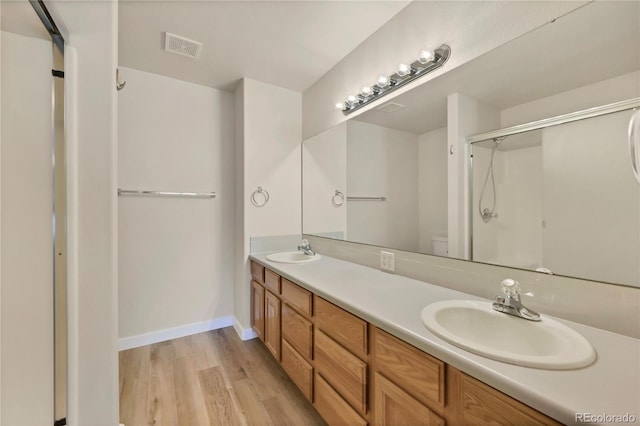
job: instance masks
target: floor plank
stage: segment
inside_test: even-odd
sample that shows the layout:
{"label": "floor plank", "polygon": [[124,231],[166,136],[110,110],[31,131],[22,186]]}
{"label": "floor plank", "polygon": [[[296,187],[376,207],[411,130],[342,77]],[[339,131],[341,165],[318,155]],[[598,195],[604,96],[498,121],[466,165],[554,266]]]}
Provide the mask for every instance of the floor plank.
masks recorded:
{"label": "floor plank", "polygon": [[217,425],[249,426],[256,425],[300,425],[321,426],[325,424],[313,407],[286,374],[279,364],[258,339],[242,342],[231,327],[120,352],[120,419],[126,426],[149,425],[178,425],[182,426]]}

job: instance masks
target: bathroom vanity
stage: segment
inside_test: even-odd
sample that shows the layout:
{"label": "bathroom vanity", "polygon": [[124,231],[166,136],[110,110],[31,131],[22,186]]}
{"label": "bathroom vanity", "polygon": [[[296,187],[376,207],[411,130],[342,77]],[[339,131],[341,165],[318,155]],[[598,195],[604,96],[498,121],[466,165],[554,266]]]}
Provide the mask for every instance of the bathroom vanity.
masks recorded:
{"label": "bathroom vanity", "polygon": [[251,324],[258,336],[307,398],[329,424],[426,424],[430,425],[459,424],[575,424],[579,413],[598,415],[629,415],[640,420],[640,364],[640,344],[638,340],[573,323],[562,321],[586,337],[596,349],[599,358],[589,367],[572,370],[547,370],[528,368],[487,359],[451,345],[428,331],[419,319],[423,306],[441,300],[480,299],[474,296],[325,256],[319,261],[302,264],[286,264],[270,262],[265,255],[255,254],[251,257]]}

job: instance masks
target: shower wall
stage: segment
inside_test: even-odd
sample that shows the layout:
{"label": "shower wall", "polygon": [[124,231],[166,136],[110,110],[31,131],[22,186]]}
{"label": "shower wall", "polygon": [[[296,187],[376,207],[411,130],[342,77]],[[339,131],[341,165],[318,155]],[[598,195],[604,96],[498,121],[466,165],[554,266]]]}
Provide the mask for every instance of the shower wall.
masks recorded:
{"label": "shower wall", "polygon": [[[478,205],[482,189],[490,162],[491,148],[475,146],[473,150],[473,202],[472,206],[473,228],[473,259],[490,263],[533,269],[543,266],[542,247],[542,147],[539,143],[540,139],[538,134],[538,146],[518,147],[517,142],[512,145],[508,137],[501,143],[505,151],[497,150],[494,157],[494,175],[496,187],[496,205],[495,212],[498,216],[494,218],[488,223],[484,223],[478,211]],[[494,196],[490,176],[484,192],[482,207],[491,209]]]}

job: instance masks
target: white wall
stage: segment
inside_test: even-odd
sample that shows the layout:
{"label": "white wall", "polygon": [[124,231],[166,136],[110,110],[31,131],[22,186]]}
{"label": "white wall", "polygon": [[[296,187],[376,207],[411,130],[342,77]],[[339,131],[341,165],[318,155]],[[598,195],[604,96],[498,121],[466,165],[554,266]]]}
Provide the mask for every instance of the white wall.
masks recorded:
{"label": "white wall", "polygon": [[[118,198],[119,332],[122,348],[143,344],[193,332],[231,324],[233,312],[233,229],[234,213],[233,160],[233,94],[214,89],[120,66],[121,79],[128,81],[126,87],[118,93],[119,118],[118,183],[119,188],[183,192],[216,192],[216,199],[125,197]],[[182,327],[169,335],[162,331]]]}
{"label": "white wall", "polygon": [[[473,260],[529,269],[535,269],[543,266],[542,239],[542,211],[543,205],[542,182],[543,166],[540,134],[536,133],[539,145],[518,148],[518,135],[509,136],[502,143],[503,150],[496,150],[494,157],[494,172],[496,199],[495,217],[485,224],[478,210],[478,205],[491,159],[491,147],[473,146],[473,202],[471,206],[471,212],[473,220]],[[491,209],[494,196],[490,174],[484,192],[482,207]]]}
{"label": "white wall", "polygon": [[[243,223],[241,227],[236,227],[236,243],[242,248],[237,250],[234,301],[236,321],[234,325],[242,337],[251,337],[249,316],[250,312],[250,280],[248,257],[250,250],[250,237],[276,235],[301,234],[301,93],[249,79],[243,79],[235,93],[236,107],[236,179],[241,185],[236,184],[236,196],[238,200],[236,214]],[[270,201],[263,207],[256,207],[250,203],[250,196],[260,186],[270,193]]]}
{"label": "white wall", "polygon": [[448,194],[448,230],[449,256],[464,259],[470,259],[470,240],[469,179],[469,146],[466,141],[467,136],[497,128],[500,113],[490,106],[458,93],[449,95],[447,100],[448,142],[449,146],[447,158]]}
{"label": "white wall", "polygon": [[387,197],[386,201],[347,201],[347,236],[349,240],[413,251],[418,251],[419,236],[417,232],[418,224],[418,137],[414,134],[359,121],[348,121],[347,126],[347,178],[348,196],[380,196]]}
{"label": "white wall", "polygon": [[115,70],[117,66],[117,28],[118,6],[117,1],[93,1],[89,2],[56,2],[50,10],[61,19],[57,21],[68,30],[69,36],[65,54],[66,135],[68,168],[68,244],[69,262],[68,266],[69,376],[67,425],[113,425],[118,423],[117,286],[117,168],[117,110],[115,80]]}
{"label": "white wall", "polygon": [[1,376],[2,404],[3,409],[0,413],[0,424],[7,425],[51,424],[53,417],[53,275],[52,222],[53,179],[52,170],[52,106],[51,101],[52,79],[50,72],[52,65],[52,42],[2,31],[1,43],[2,65],[2,93],[1,178],[0,201],[2,236],[1,242],[2,328],[0,335],[2,340]]}
{"label": "white wall", "polygon": [[[363,42],[305,92],[303,96],[303,140],[347,119],[341,112],[335,109],[336,102],[345,100],[347,96],[359,91],[361,87],[374,83],[380,73],[392,73],[399,63],[415,59],[420,51],[429,46],[436,47],[443,43],[449,44],[453,50],[450,59],[442,68],[398,90],[384,99],[388,100],[416,86],[424,83],[485,53],[586,3],[585,1],[522,1],[500,2],[455,1],[414,1]],[[368,106],[350,115],[354,117],[372,107]]]}
{"label": "white wall", "polygon": [[604,105],[640,96],[640,71],[637,71],[561,93],[505,109],[500,112],[501,127],[507,127],[542,119]]}
{"label": "white wall", "polygon": [[419,204],[418,210],[419,242],[419,252],[432,254],[432,236],[447,236],[448,225],[447,208],[448,203],[447,186],[447,128],[440,128],[419,136],[418,145],[418,182],[419,192],[418,196]]}
{"label": "white wall", "polygon": [[[347,124],[343,123],[304,141],[302,148],[303,198],[303,226],[304,232],[316,235],[329,235],[335,238],[345,238],[347,230],[347,211],[348,207],[346,197],[348,193],[347,178]],[[344,197],[336,196],[336,189],[342,193]]]}

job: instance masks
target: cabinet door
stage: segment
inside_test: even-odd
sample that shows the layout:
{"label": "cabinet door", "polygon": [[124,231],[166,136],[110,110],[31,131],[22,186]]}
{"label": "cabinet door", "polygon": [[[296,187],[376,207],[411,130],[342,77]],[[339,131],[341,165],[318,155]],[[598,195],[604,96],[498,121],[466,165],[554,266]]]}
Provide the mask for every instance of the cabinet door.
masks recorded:
{"label": "cabinet door", "polygon": [[265,325],[265,318],[264,314],[265,304],[265,292],[264,287],[255,281],[250,282],[252,286],[251,307],[251,325],[260,340],[264,341]]}
{"label": "cabinet door", "polygon": [[384,426],[388,425],[399,426],[403,425],[410,426],[417,425],[432,426],[444,426],[445,421],[440,417],[392,382],[380,374],[376,372],[374,382],[374,416],[374,424]]}
{"label": "cabinet door", "polygon": [[279,298],[268,291],[265,292],[265,326],[264,341],[266,346],[277,360],[280,361],[281,346],[281,336],[280,332],[281,328],[281,303]]}

